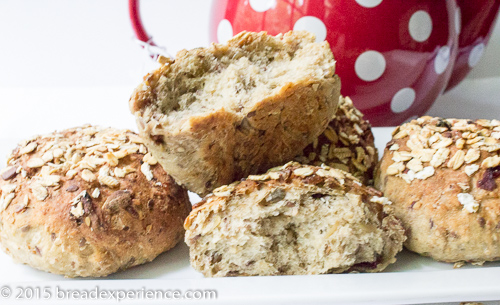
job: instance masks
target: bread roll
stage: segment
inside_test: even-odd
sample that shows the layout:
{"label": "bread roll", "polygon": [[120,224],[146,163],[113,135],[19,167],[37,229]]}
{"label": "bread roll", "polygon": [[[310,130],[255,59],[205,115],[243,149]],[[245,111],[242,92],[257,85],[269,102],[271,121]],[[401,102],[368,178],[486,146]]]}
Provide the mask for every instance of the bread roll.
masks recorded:
{"label": "bread roll", "polygon": [[274,169],[263,175],[250,176],[242,181],[218,188],[195,207],[185,222],[186,233],[185,240],[190,248],[191,266],[208,277],[266,275],[324,274],[359,271],[366,272],[379,272],[395,260],[395,255],[401,250],[405,235],[399,220],[383,212],[384,204],[391,204],[379,191],[364,186],[353,176],[343,171],[326,167],[303,166],[297,163],[289,163],[282,167]]}
{"label": "bread roll", "polygon": [[498,187],[500,180],[500,120],[485,120],[447,119],[428,117],[422,117],[394,129],[393,138],[387,145],[376,176],[376,186],[393,202],[392,207],[396,216],[403,222],[408,235],[405,245],[409,250],[445,262],[457,262],[461,261],[476,262],[500,260],[500,191]]}
{"label": "bread roll", "polygon": [[340,91],[340,82],[335,73],[335,63],[328,42],[316,43],[313,35],[306,32],[290,32],[283,35],[271,36],[264,32],[258,33],[242,32],[224,44],[213,44],[209,47],[179,52],[174,60],[163,58],[161,67],[144,78],[144,82],[137,87],[130,100],[130,110],[135,116],[140,133],[155,158],[178,182],[197,194],[205,195],[217,187],[234,181],[251,174],[260,173],[291,160],[324,131],[336,110]]}
{"label": "bread roll", "polygon": [[99,127],[84,126],[33,138],[23,142],[9,155],[7,167],[0,174],[0,242],[3,250],[17,261],[38,269],[71,277],[99,277],[153,260],[159,254],[173,247],[184,236],[183,223],[191,208],[186,190],[174,182],[147,150],[139,136],[131,132]]}
{"label": "bread roll", "polygon": [[373,173],[378,161],[378,152],[374,144],[374,137],[372,132],[370,123],[363,119],[363,115],[353,104],[351,98],[341,96],[339,100],[339,108],[326,129],[316,140],[305,148],[300,155],[294,159],[300,163],[318,166],[322,164],[349,172],[357,178],[361,180],[365,185],[373,185]]}

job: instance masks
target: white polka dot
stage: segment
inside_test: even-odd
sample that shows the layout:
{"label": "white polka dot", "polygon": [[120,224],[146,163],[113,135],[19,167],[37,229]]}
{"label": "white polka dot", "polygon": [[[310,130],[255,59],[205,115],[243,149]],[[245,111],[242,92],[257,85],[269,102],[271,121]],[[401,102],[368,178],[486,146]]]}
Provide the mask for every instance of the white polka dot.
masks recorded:
{"label": "white polka dot", "polygon": [[461,31],[461,11],[459,7],[457,7],[455,13],[455,28],[457,36]]}
{"label": "white polka dot", "polygon": [[322,20],[316,17],[310,16],[304,16],[297,20],[295,24],[294,25],[293,30],[306,30],[316,35],[316,42],[320,42],[325,40],[327,34],[327,30],[325,25]]}
{"label": "white polka dot", "polygon": [[395,113],[400,113],[410,108],[413,103],[415,100],[416,95],[415,91],[411,88],[404,88],[400,90],[393,96],[393,97],[391,101],[391,110]]}
{"label": "white polka dot", "polygon": [[365,81],[372,81],[376,80],[381,77],[385,70],[386,66],[386,62],[384,56],[380,52],[374,51],[366,51],[358,56],[355,62],[355,72],[359,78]]}
{"label": "white polka dot", "polygon": [[217,38],[219,43],[225,43],[230,39],[233,37],[233,29],[231,23],[227,19],[223,19],[219,24],[217,30]]}
{"label": "white polka dot", "polygon": [[485,47],[484,43],[479,43],[481,44],[476,45],[471,51],[468,58],[468,64],[471,68],[477,65],[484,52]]}
{"label": "white polka dot", "polygon": [[264,12],[276,6],[276,0],[249,0],[249,3],[252,9],[257,12]]}
{"label": "white polka dot", "polygon": [[371,8],[378,6],[382,1],[383,0],[355,0],[358,4],[364,7]]}
{"label": "white polka dot", "polygon": [[439,49],[439,50],[434,60],[434,68],[436,73],[438,74],[442,74],[446,69],[449,63],[450,59],[450,49],[448,46],[444,46]]}
{"label": "white polka dot", "polygon": [[412,15],[409,22],[409,31],[411,36],[415,41],[422,42],[429,38],[432,31],[432,20],[429,14],[425,11],[419,10]]}

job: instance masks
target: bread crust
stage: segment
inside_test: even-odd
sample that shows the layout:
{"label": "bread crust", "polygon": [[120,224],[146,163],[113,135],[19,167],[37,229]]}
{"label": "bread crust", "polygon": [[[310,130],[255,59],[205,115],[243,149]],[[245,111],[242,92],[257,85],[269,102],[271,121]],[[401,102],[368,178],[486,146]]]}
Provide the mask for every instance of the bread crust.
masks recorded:
{"label": "bread crust", "polygon": [[[393,138],[387,145],[375,178],[376,185],[393,203],[391,207],[396,215],[404,224],[408,237],[405,246],[410,250],[437,260],[447,262],[480,262],[498,260],[500,256],[500,209],[499,190],[497,186],[500,181],[496,172],[500,163],[498,152],[500,148],[500,122],[495,120],[464,120],[423,117],[398,127],[393,133]],[[420,168],[420,162],[422,171],[415,171]],[[411,161],[415,159],[426,161]],[[425,175],[418,174],[427,171]]]}
{"label": "bread crust", "polygon": [[[328,43],[314,43],[314,37],[304,32],[292,32],[274,37],[264,33],[248,33],[244,32],[231,39],[226,45],[214,44],[211,47],[179,52],[175,61],[165,61],[162,67],[145,77],[144,82],[137,87],[130,100],[130,110],[135,115],[139,131],[146,144],[162,166],[180,183],[192,191],[204,196],[217,187],[242,178],[250,174],[261,173],[272,167],[290,161],[308,144],[312,142],[327,126],[337,107],[340,88],[340,80],[334,73],[335,64]],[[187,66],[197,72],[195,65],[203,66],[207,61],[216,68],[220,57],[230,54],[251,58],[257,54],[292,53],[302,49],[307,49],[318,58],[315,63],[317,68],[313,74],[305,75],[295,82],[286,82],[273,89],[249,107],[235,110],[226,105],[217,109],[189,115],[170,121],[166,119],[160,104],[165,102],[168,92],[162,92],[162,80],[181,78]],[[205,58],[201,63],[197,61],[200,57]]]}
{"label": "bread crust", "polygon": [[[395,256],[401,249],[405,238],[403,228],[399,220],[383,212],[385,204],[390,204],[379,191],[362,185],[358,180],[348,173],[325,166],[317,167],[292,162],[261,175],[253,176],[217,189],[195,206],[185,222],[186,235],[185,240],[190,248],[191,265],[208,277],[251,275],[316,274],[359,271],[366,272],[379,272],[395,260]],[[336,206],[341,210],[335,210],[334,216],[322,214],[322,206]],[[312,225],[311,231],[281,231],[282,228],[306,227]],[[319,199],[321,203],[309,201],[302,201],[307,197]],[[287,244],[300,245],[294,250],[286,249]],[[281,232],[276,235],[270,228],[274,226]],[[316,249],[311,257],[305,249]],[[284,252],[289,254],[289,258],[279,259]],[[285,244],[278,242],[282,238],[289,238]],[[292,260],[300,256],[300,264]],[[307,215],[309,210],[313,215]]]}
{"label": "bread crust", "polygon": [[313,143],[309,144],[295,160],[300,163],[318,166],[322,164],[349,172],[361,181],[364,185],[373,185],[373,173],[378,161],[378,152],[374,144],[374,137],[372,132],[370,123],[363,119],[363,115],[353,104],[351,98],[340,96],[339,101],[339,107],[333,118],[329,123],[328,127]]}
{"label": "bread crust", "polygon": [[2,248],[18,262],[24,263],[38,269],[70,277],[99,277],[153,260],[159,254],[173,247],[183,236],[183,222],[191,208],[186,190],[174,182],[148,153],[140,138],[134,132],[85,126],[30,139],[20,144],[9,157],[8,164],[0,179],[0,240]]}

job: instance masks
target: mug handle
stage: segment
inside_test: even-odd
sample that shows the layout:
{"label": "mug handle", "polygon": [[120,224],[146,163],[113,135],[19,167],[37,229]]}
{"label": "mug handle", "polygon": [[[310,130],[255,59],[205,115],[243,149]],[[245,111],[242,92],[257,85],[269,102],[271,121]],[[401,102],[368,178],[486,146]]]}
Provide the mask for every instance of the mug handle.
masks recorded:
{"label": "mug handle", "polygon": [[172,57],[166,52],[166,48],[156,45],[153,41],[153,36],[148,35],[142,23],[141,16],[140,18],[139,0],[129,0],[128,3],[129,16],[134,33],[136,38],[136,42],[144,49],[146,50],[151,58],[156,61],[160,55],[168,57]]}

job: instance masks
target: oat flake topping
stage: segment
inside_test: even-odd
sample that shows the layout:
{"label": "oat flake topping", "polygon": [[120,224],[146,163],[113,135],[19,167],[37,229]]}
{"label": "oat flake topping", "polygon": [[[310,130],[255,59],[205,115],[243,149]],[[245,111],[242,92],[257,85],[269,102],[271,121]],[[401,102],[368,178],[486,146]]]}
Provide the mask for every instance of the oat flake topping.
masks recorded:
{"label": "oat flake topping", "polygon": [[[0,176],[0,181],[10,183],[6,185],[17,185],[22,182],[26,182],[31,192],[30,197],[37,200],[43,201],[61,187],[62,177],[70,181],[77,177],[89,183],[96,183],[103,187],[116,188],[121,184],[117,178],[123,178],[127,175],[137,171],[122,161],[129,155],[139,153],[144,155],[141,159],[149,170],[142,171],[148,180],[153,180],[153,173],[150,168],[158,162],[148,152],[140,137],[130,131],[86,125],[86,126],[71,129],[46,135],[37,136],[23,142],[8,156],[6,169],[2,170]],[[4,190],[0,192],[0,212],[9,206],[17,194],[15,189]],[[76,203],[72,206],[70,214],[76,217],[82,215],[81,205]],[[98,198],[101,192],[95,185],[92,189],[84,190],[94,198]],[[71,187],[67,190],[60,190],[70,192],[76,190]]]}
{"label": "oat flake topping", "polygon": [[463,206],[464,210],[466,210],[470,213],[473,213],[478,211],[479,205],[478,203],[471,194],[465,193],[461,193],[457,195],[458,200]]}
{"label": "oat flake topping", "polygon": [[[390,164],[386,174],[404,178],[409,184],[416,178],[425,179],[435,174],[430,167],[435,168],[445,167],[463,171],[469,176],[478,173],[480,168],[485,169],[500,166],[500,158],[496,153],[500,150],[500,120],[480,120],[474,121],[462,119],[446,119],[424,116],[396,128],[393,133],[393,140],[402,139],[406,145],[399,145],[391,141],[388,145],[387,151],[395,162]],[[481,152],[488,153],[494,153],[495,155],[486,158],[481,162]]]}
{"label": "oat flake topping", "polygon": [[353,104],[350,98],[341,96],[339,100],[339,107],[334,117],[322,135],[311,144],[304,149],[302,155],[297,157],[295,160],[303,164],[319,166],[324,164],[333,168],[340,169],[351,173],[356,177],[366,183],[371,184],[372,171],[378,159],[378,154],[376,149],[373,144],[373,137],[371,131],[369,122],[363,119],[363,115]]}
{"label": "oat flake topping", "polygon": [[[435,169],[442,168],[463,172],[468,177],[476,177],[478,188],[487,191],[494,191],[497,187],[495,179],[500,177],[500,120],[484,120],[446,119],[424,116],[396,128],[393,132],[393,140],[387,146],[386,150],[393,162],[389,164],[386,173],[404,179],[407,183],[411,183],[416,179],[426,179],[435,175]],[[459,201],[467,212],[473,213],[478,210],[479,204],[469,192],[471,188],[461,188],[464,192],[457,195]]]}

